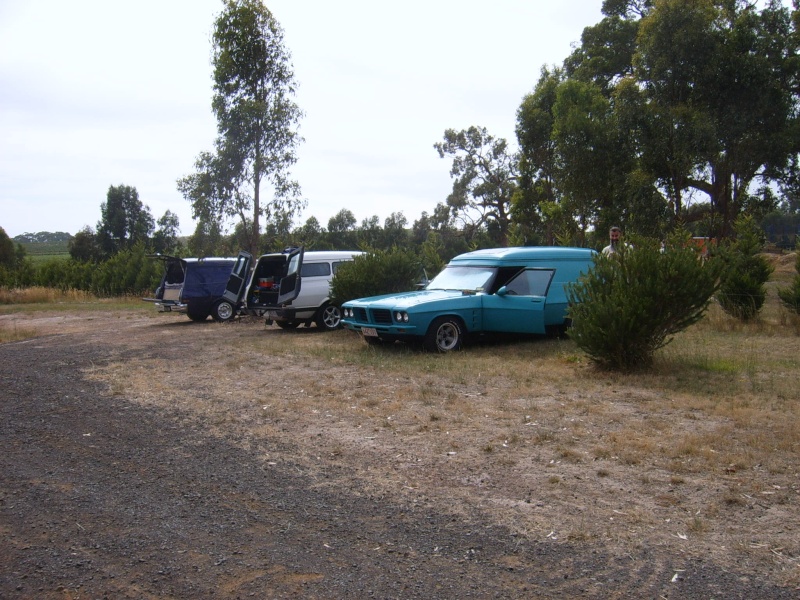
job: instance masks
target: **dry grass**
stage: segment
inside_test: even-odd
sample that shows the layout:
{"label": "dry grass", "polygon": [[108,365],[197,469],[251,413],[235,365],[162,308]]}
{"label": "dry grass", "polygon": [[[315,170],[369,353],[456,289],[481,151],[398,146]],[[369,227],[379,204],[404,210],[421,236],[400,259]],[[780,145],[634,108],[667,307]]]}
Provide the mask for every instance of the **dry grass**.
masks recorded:
{"label": "dry grass", "polygon": [[97,298],[88,292],[76,290],[71,290],[63,291],[52,288],[40,287],[31,287],[29,288],[0,288],[0,304],[8,305],[11,304],[30,304],[61,303],[65,302],[72,303],[79,303],[93,301]]}
{"label": "dry grass", "polygon": [[5,343],[19,341],[31,338],[37,335],[38,331],[34,328],[26,327],[16,320],[9,320],[7,321],[0,321],[0,344]]}
{"label": "dry grass", "polygon": [[0,343],[14,342],[52,333],[81,330],[85,329],[85,323],[95,321],[99,315],[112,314],[114,320],[121,321],[142,317],[143,313],[153,317],[152,306],[142,303],[141,298],[132,296],[109,298],[98,298],[86,292],[72,290],[63,292],[55,289],[36,287],[35,288],[17,289],[0,288]]}

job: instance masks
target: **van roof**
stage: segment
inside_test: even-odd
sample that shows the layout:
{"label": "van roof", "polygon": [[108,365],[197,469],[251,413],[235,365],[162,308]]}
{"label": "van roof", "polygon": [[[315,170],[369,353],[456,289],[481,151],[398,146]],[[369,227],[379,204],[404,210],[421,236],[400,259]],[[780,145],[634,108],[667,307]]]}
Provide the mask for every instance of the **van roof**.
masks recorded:
{"label": "van roof", "polygon": [[[303,255],[303,261],[307,262],[316,260],[320,261],[335,260],[348,260],[357,255],[364,254],[362,251],[305,251]],[[262,256],[280,256],[284,253],[269,253]]]}
{"label": "van roof", "polygon": [[154,254],[148,254],[147,257],[152,259],[161,260],[165,262],[174,262],[195,263],[199,264],[208,263],[221,263],[234,262],[238,259],[235,257],[187,257],[183,258],[169,255],[163,255],[159,253]]}
{"label": "van roof", "polygon": [[529,260],[591,260],[596,253],[593,249],[586,248],[539,246],[532,246],[530,247],[519,247],[484,249],[466,253],[457,256],[450,261],[454,263],[469,263],[481,264],[503,262],[517,262]]}
{"label": "van roof", "polygon": [[195,258],[191,257],[189,258],[179,259],[187,263],[205,264],[210,263],[231,263],[236,262],[237,259],[234,257],[209,257]]}

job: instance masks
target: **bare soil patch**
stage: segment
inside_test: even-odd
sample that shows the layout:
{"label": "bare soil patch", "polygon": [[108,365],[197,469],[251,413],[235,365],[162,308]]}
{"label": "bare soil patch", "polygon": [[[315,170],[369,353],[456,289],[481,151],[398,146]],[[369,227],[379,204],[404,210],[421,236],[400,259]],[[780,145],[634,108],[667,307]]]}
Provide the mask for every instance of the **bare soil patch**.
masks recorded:
{"label": "bare soil patch", "polygon": [[[3,561],[0,596],[7,597],[248,597],[386,597],[789,598],[798,595],[800,580],[800,501],[797,336],[765,337],[746,335],[745,361],[730,366],[709,348],[699,370],[694,352],[685,373],[616,376],[594,372],[567,340],[485,341],[453,355],[437,356],[399,345],[371,349],[349,332],[284,331],[253,320],[196,324],[182,317],[139,312],[3,314],[0,324],[38,332],[42,337],[1,345],[4,414],[2,503]],[[754,358],[778,342],[785,350],[786,365],[768,373]],[[685,359],[680,346],[697,340],[677,340],[671,367]],[[58,579],[68,565],[78,570]]]}

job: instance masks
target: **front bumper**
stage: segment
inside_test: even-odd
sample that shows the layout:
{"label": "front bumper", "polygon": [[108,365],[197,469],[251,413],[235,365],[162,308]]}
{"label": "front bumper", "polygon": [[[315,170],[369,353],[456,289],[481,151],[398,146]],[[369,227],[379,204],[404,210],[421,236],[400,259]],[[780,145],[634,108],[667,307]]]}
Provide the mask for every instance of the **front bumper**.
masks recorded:
{"label": "front bumper", "polygon": [[343,327],[369,337],[386,337],[394,339],[399,339],[405,337],[412,337],[420,335],[416,326],[408,324],[401,325],[397,324],[390,325],[355,321],[351,319],[343,319],[342,322]]}

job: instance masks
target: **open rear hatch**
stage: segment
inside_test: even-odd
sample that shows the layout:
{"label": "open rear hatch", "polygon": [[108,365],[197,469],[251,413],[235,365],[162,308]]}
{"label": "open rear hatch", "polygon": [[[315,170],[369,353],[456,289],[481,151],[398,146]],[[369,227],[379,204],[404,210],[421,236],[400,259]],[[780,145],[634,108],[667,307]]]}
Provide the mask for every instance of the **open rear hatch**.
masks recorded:
{"label": "open rear hatch", "polygon": [[[251,310],[260,311],[280,308],[289,304],[299,295],[301,287],[301,279],[300,272],[303,260],[304,248],[292,248],[280,254],[269,254],[261,256],[255,264],[245,296],[245,307]],[[229,285],[229,289],[237,287],[233,275]]]}
{"label": "open rear hatch", "polygon": [[146,256],[149,258],[163,261],[165,272],[164,276],[160,285],[155,292],[155,297],[151,298],[142,298],[143,301],[159,303],[163,305],[179,304],[181,292],[184,284],[186,273],[186,265],[182,258],[164,255],[156,254]]}

